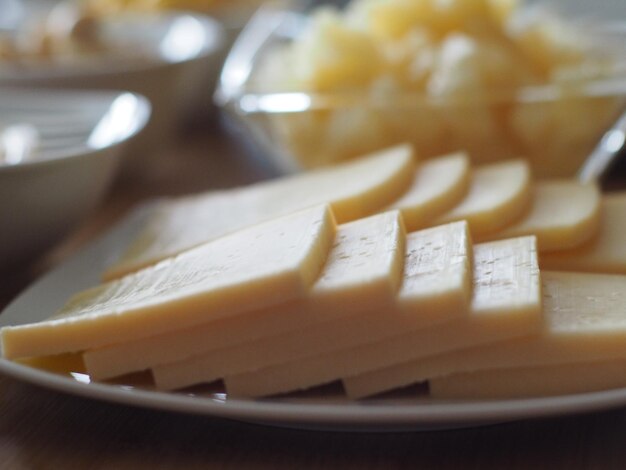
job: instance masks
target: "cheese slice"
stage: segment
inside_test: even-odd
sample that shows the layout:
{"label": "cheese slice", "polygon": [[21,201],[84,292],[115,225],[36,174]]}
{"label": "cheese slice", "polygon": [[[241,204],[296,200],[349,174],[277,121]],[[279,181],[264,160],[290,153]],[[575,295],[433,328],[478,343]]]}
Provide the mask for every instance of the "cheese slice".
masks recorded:
{"label": "cheese slice", "polygon": [[461,201],[468,191],[470,178],[470,163],[468,155],[461,152],[425,161],[420,165],[415,173],[414,181],[406,193],[389,207],[401,210],[407,230],[411,232],[429,226],[437,217],[450,210]]}
{"label": "cheese slice", "polygon": [[235,189],[201,194],[163,202],[157,206],[146,225],[119,260],[107,269],[103,276],[105,280],[119,277],[147,266],[203,243],[210,241],[254,224],[322,203],[330,203],[338,223],[357,219],[377,212],[398,198],[411,185],[416,164],[411,146],[401,145],[341,165]]}
{"label": "cheese slice", "polygon": [[531,176],[528,164],[525,160],[513,160],[500,163],[481,166],[473,170],[469,189],[466,197],[455,207],[436,220],[434,224],[439,224],[459,220],[467,220],[470,226],[471,234],[475,237],[500,230],[520,217],[529,205],[531,198]]}
{"label": "cheese slice", "polygon": [[268,308],[257,309],[248,313],[184,329],[178,329],[159,335],[139,340],[114,344],[84,352],[84,360],[89,374],[95,379],[109,378],[131,372],[147,369],[154,365],[178,361],[204,353],[220,354],[226,347],[240,348],[242,343],[290,332],[342,317],[351,317],[354,313],[369,309],[385,309],[393,304],[402,278],[405,246],[405,230],[398,210],[384,213],[338,226],[334,244],[318,279],[307,294],[296,300]]}
{"label": "cheese slice", "polygon": [[626,227],[626,191],[614,194],[609,194],[602,197],[601,220],[599,229],[594,237],[582,245],[572,249],[557,252],[545,253],[540,257],[540,265],[541,269],[569,271],[626,274],[626,245],[625,241]]}
{"label": "cheese slice", "polygon": [[434,398],[447,399],[511,399],[586,393],[626,387],[626,360],[617,359],[608,361],[548,366],[490,370],[456,374],[431,380],[429,384],[430,395]]}
{"label": "cheese slice", "polygon": [[418,358],[496,340],[530,334],[541,327],[541,309],[540,286],[534,237],[524,237],[478,245],[474,247],[474,270],[472,306],[468,317],[436,327],[416,331],[374,343],[265,368],[257,371],[228,376],[223,378],[228,392],[235,395],[258,396],[280,393],[302,389]]}
{"label": "cheese slice", "polygon": [[[202,382],[209,382],[230,375],[321,354],[403,334],[407,332],[463,316],[466,312],[469,304],[471,271],[469,258],[470,244],[466,222],[455,223],[410,234],[407,240],[404,279],[397,296],[383,307],[360,300],[360,314],[330,322],[325,322],[282,335],[263,338],[256,341],[214,351],[185,360],[153,367],[153,373],[157,387],[164,389],[174,389]],[[309,315],[316,317],[328,317],[328,310],[342,309],[342,303],[329,305],[309,311]],[[313,290],[335,284],[334,278],[323,276]],[[356,256],[361,262],[351,265],[351,269],[364,270],[360,264],[369,257],[363,251]],[[363,295],[367,295],[369,288],[368,283],[363,282],[356,286]]]}
{"label": "cheese slice", "polygon": [[400,386],[457,373],[493,369],[505,369],[523,367],[533,367],[613,359],[626,359],[626,276],[543,271],[544,327],[538,334],[524,338],[457,351],[405,363],[352,378],[346,387],[350,396],[357,397],[369,395]]}
{"label": "cheese slice", "polygon": [[158,334],[176,328],[188,327],[205,322],[209,319],[222,317],[281,302],[304,295],[321,270],[333,241],[335,230],[334,219],[328,206],[318,206],[258,225],[204,245],[129,276],[91,289],[71,299],[59,313],[46,321],[4,328],[0,332],[4,357],[11,359],[19,357],[49,355],[82,350],[122,341],[127,341]]}
{"label": "cheese slice", "polygon": [[578,246],[592,238],[599,230],[601,216],[601,199],[599,191],[595,184],[583,184],[573,180],[554,180],[538,182],[535,186],[533,192],[533,202],[529,211],[522,219],[507,227],[495,234],[482,238],[482,240],[507,238],[532,234],[537,237],[538,250],[542,252],[562,250]]}

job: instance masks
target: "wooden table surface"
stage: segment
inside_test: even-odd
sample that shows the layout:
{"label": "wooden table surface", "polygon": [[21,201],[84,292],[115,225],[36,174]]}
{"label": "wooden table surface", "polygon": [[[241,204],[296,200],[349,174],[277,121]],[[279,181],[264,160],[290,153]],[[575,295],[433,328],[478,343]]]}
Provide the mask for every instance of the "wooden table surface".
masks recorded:
{"label": "wooden table surface", "polygon": [[[274,469],[323,468],[387,469],[392,468],[474,468],[485,469],[626,468],[626,408],[590,414],[510,423],[458,430],[392,433],[343,433],[296,430],[242,423],[221,419],[135,408],[66,395],[0,376],[0,469],[121,469],[270,468]],[[154,196],[185,193],[246,183],[273,176],[272,170],[257,159],[247,156],[235,142],[222,131],[216,120],[206,119],[181,135],[176,144],[163,151],[141,178],[121,177],[112,189],[109,197],[96,213],[54,250],[22,271],[0,278],[0,308],[40,274],[66,258],[123,215],[133,204]]]}

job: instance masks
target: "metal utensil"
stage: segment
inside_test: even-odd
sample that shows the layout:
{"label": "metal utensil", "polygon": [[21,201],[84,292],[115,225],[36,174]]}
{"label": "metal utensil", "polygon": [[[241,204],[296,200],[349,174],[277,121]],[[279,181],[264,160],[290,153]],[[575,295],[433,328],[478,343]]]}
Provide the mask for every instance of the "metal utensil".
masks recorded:
{"label": "metal utensil", "polygon": [[626,112],[624,112],[615,123],[602,137],[597,145],[582,165],[577,175],[579,180],[585,183],[594,181],[599,182],[606,178],[610,170],[619,158],[626,150]]}

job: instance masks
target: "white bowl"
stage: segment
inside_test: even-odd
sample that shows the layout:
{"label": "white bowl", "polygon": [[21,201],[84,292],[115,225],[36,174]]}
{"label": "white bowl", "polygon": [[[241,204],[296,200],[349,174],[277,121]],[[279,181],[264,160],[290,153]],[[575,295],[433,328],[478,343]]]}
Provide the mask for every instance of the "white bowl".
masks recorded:
{"label": "white bowl", "polygon": [[[0,86],[61,88],[70,89],[103,89],[128,90],[141,94],[150,100],[153,110],[151,120],[140,141],[142,145],[133,146],[133,153],[147,156],[174,136],[183,115],[199,105],[210,106],[207,81],[219,72],[225,39],[224,29],[218,22],[207,16],[180,12],[162,12],[147,14],[127,14],[105,17],[100,20],[102,42],[112,46],[110,53],[94,57],[78,57],[73,61],[35,60],[20,64],[7,61],[0,63]],[[23,22],[32,22],[34,17],[42,17],[47,8],[55,3],[30,0],[23,9]],[[135,47],[143,53],[127,56],[121,50]],[[4,3],[10,0],[0,0],[0,12]],[[125,48],[120,48],[119,44],[130,44]],[[18,20],[16,28],[21,27]]]}
{"label": "white bowl", "polygon": [[0,164],[0,270],[4,270],[31,259],[56,243],[90,213],[103,198],[116,173],[123,147],[142,130],[149,118],[150,104],[145,98],[129,92],[82,92],[6,89],[0,88],[0,128],[12,123],[29,123],[37,129],[39,136],[39,145],[32,159],[14,165]]}

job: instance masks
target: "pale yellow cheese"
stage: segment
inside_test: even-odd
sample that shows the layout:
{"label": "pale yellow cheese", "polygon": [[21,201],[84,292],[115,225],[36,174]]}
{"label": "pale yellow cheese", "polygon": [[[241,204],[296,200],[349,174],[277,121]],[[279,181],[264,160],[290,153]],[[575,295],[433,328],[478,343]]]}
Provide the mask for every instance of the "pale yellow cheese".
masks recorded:
{"label": "pale yellow cheese", "polygon": [[594,236],[599,229],[601,212],[601,199],[599,191],[595,184],[582,184],[573,179],[536,182],[533,192],[533,200],[530,210],[523,218],[493,235],[492,234],[482,239],[506,238],[532,234],[537,237],[538,250],[542,252],[556,251],[575,247],[587,241]]}
{"label": "pale yellow cheese", "polygon": [[525,367],[534,367],[621,358],[626,360],[626,276],[542,271],[543,284],[544,326],[538,334],[519,339],[496,343],[407,362],[352,378],[346,382],[348,393],[354,397],[361,397],[411,383],[462,372],[470,372],[488,369],[499,369]]}
{"label": "pale yellow cheese", "polygon": [[457,206],[437,219],[435,223],[442,223],[464,219],[469,222],[471,234],[475,237],[500,230],[520,217],[527,208],[531,199],[531,177],[528,164],[522,160],[513,160],[500,163],[481,166],[473,170],[468,194]]}
{"label": "pale yellow cheese", "polygon": [[340,225],[326,262],[318,278],[307,294],[291,302],[267,308],[256,309],[248,313],[185,329],[176,328],[163,334],[139,340],[114,344],[84,352],[84,359],[89,375],[98,380],[149,368],[154,365],[183,360],[192,356],[206,353],[219,354],[228,347],[240,348],[242,343],[260,338],[271,337],[343,317],[351,318],[352,314],[370,309],[385,309],[393,305],[402,278],[405,247],[405,231],[399,211],[391,211],[352,222]]}
{"label": "pale yellow cheese", "polygon": [[436,327],[416,331],[374,343],[265,368],[257,371],[224,377],[227,390],[234,395],[255,396],[274,394],[305,388],[422,357],[496,340],[529,334],[541,327],[541,307],[540,284],[534,237],[524,237],[478,245],[474,247],[474,272],[472,306],[468,317]]}
{"label": "pale yellow cheese", "polygon": [[602,197],[601,223],[596,235],[590,240],[577,248],[556,252],[542,254],[540,258],[540,269],[570,271],[626,274],[626,193],[622,192],[615,194],[609,194]]}
{"label": "pale yellow cheese", "polygon": [[415,168],[415,161],[412,148],[408,145],[400,145],[342,165],[235,189],[201,194],[163,202],[155,208],[154,212],[144,228],[117,262],[102,275],[104,279],[116,278],[196,246],[260,222],[323,203],[330,203],[338,223],[346,222],[377,212],[399,197],[410,186]]}
{"label": "pale yellow cheese", "polygon": [[414,231],[429,226],[437,217],[450,210],[461,201],[468,191],[470,178],[470,163],[468,155],[461,152],[425,161],[420,165],[415,173],[414,181],[406,193],[389,207],[401,210],[408,232]]}
{"label": "pale yellow cheese", "polygon": [[[410,331],[464,316],[469,306],[471,277],[470,256],[471,246],[466,222],[458,222],[409,234],[406,246],[404,280],[396,298],[382,307],[360,300],[361,313],[329,322],[325,322],[292,332],[218,350],[173,363],[157,365],[152,369],[157,386],[164,389],[181,388],[195,383],[211,381],[230,375],[330,352],[403,334]],[[342,304],[328,304],[309,311],[310,316],[328,317],[328,310],[342,310]],[[321,278],[313,290],[337,284],[333,278]],[[363,295],[367,295],[369,288],[368,283],[362,282],[354,287]],[[362,261],[348,268],[362,270]],[[363,259],[365,253],[358,253],[357,258]]]}
{"label": "pale yellow cheese", "polygon": [[626,387],[626,360],[617,359],[608,361],[573,364],[566,364],[555,366],[529,367],[510,369],[487,370],[468,373],[461,373],[435,379],[429,382],[430,393],[433,398],[448,399],[509,399],[565,395],[593,392]]}
{"label": "pale yellow cheese", "polygon": [[134,274],[94,288],[69,300],[61,312],[50,319],[42,322],[3,328],[0,332],[4,357],[12,359],[17,357],[49,355],[82,350],[122,341],[127,341],[158,334],[176,328],[188,327],[205,322],[209,319],[222,317],[281,302],[304,295],[319,274],[331,247],[335,231],[335,223],[329,207],[324,205],[311,208],[255,226],[201,246]]}

